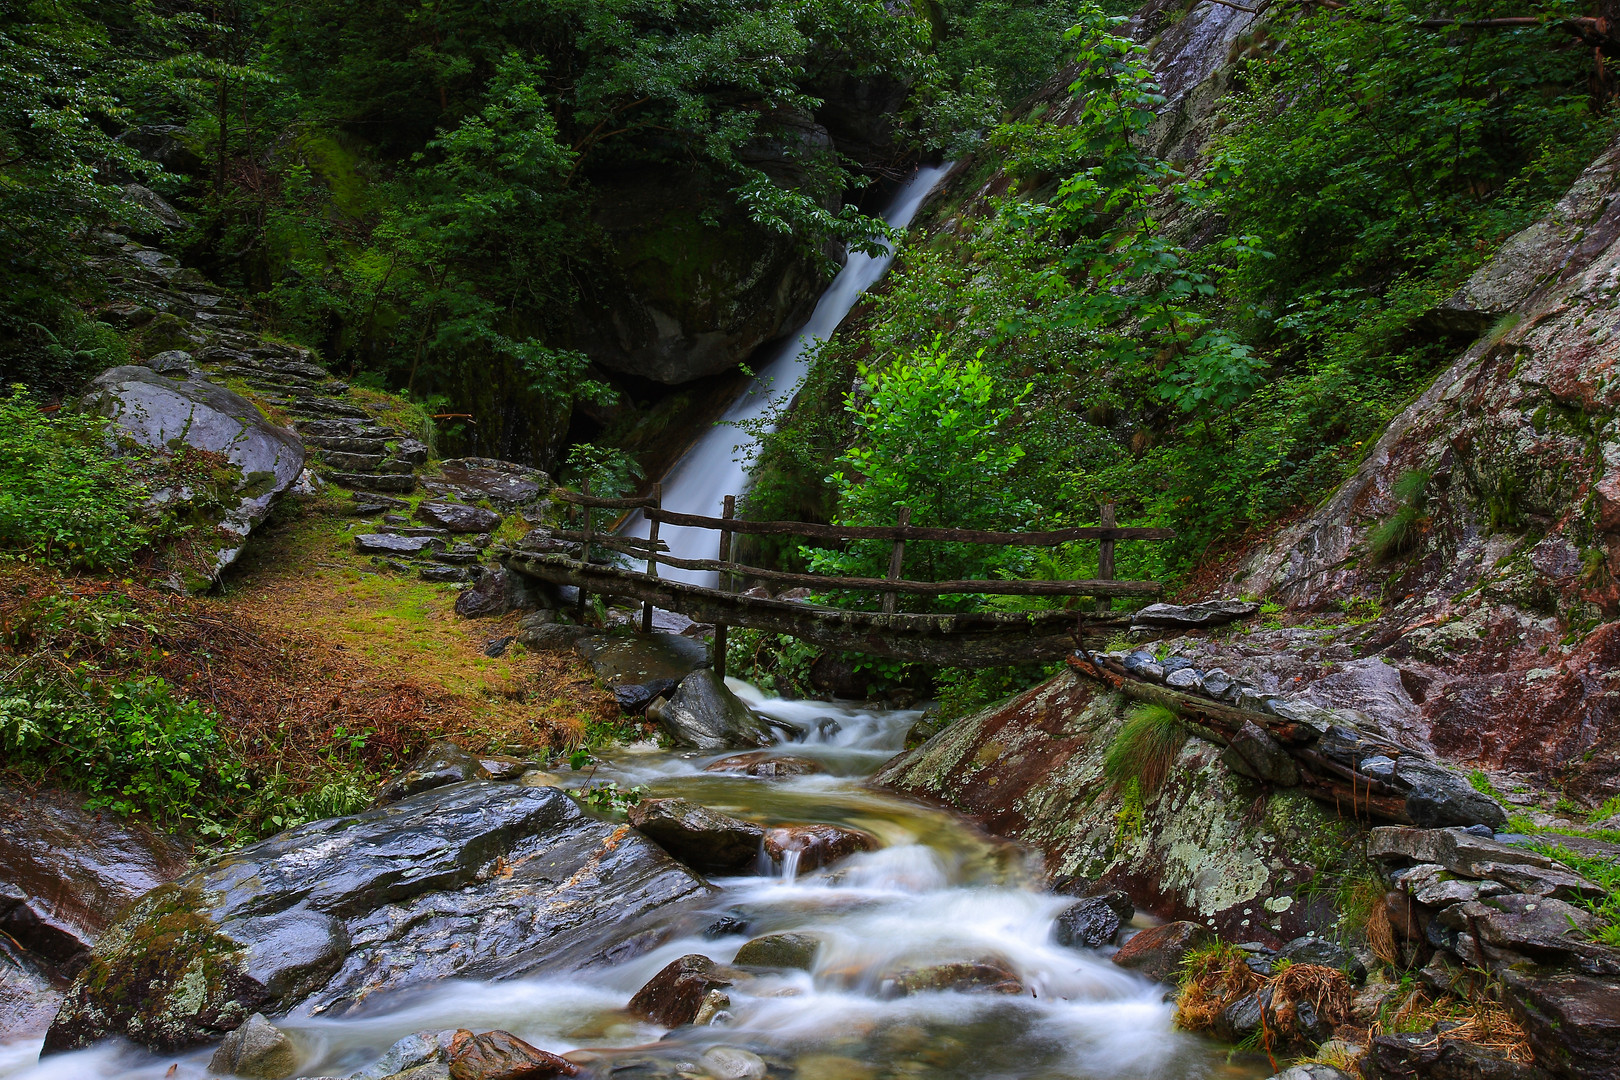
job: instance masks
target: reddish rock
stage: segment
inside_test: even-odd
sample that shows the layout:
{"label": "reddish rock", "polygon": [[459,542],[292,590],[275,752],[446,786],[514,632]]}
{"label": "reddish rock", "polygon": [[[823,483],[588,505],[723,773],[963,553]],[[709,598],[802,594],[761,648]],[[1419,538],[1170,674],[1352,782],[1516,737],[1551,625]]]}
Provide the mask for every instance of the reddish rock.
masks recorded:
{"label": "reddish rock", "polygon": [[766,830],[764,838],[764,852],[774,863],[783,864],[791,851],[798,854],[797,870],[804,871],[825,866],[857,852],[876,850],[879,846],[876,838],[867,833],[846,827],[826,824],[780,826]]}
{"label": "reddish rock", "polygon": [[1183,963],[1190,952],[1212,940],[1213,936],[1206,928],[1190,922],[1172,922],[1145,930],[1131,937],[1112,958],[1115,964],[1135,971],[1158,982],[1174,983],[1178,980]]}
{"label": "reddish rock", "polygon": [[672,1028],[691,1023],[697,1016],[709,991],[729,987],[734,981],[731,970],[700,954],[690,954],[672,962],[659,972],[633,996],[628,1005],[629,1012],[654,1023]]}
{"label": "reddish rock", "polygon": [[496,1030],[476,1035],[468,1031],[458,1031],[449,1048],[449,1071],[451,1080],[551,1080],[555,1077],[578,1075],[579,1067],[564,1058],[536,1048],[506,1031]]}
{"label": "reddish rock", "polygon": [[728,756],[705,766],[704,771],[716,773],[738,774],[766,778],[773,778],[822,773],[827,771],[820,763],[806,758],[787,755],[777,755],[770,751],[755,751]]}

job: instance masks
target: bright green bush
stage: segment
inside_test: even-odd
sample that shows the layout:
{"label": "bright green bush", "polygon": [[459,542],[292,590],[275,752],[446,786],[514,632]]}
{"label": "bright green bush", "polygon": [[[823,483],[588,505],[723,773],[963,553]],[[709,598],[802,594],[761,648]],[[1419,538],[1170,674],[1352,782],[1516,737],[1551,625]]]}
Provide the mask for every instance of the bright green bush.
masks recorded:
{"label": "bright green bush", "polygon": [[0,546],[63,565],[94,568],[123,565],[152,540],[153,526],[137,517],[146,493],[125,462],[109,453],[107,423],[102,418],[68,413],[46,414],[17,386],[0,401],[0,512]]}
{"label": "bright green bush", "polygon": [[240,767],[214,761],[219,742],[216,714],[195,702],[178,697],[168,682],[158,676],[103,682],[83,667],[73,677],[27,679],[14,682],[0,697],[0,747],[4,747],[8,764],[31,774],[53,776],[91,793],[93,806],[109,808],[121,814],[145,813],[158,820],[172,822],[206,816],[221,795],[242,785]]}

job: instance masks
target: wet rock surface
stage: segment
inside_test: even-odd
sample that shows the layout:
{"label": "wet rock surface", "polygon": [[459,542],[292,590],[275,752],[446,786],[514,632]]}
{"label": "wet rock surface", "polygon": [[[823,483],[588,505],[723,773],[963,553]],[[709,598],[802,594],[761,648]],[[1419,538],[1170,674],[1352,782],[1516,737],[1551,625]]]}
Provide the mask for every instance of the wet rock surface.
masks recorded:
{"label": "wet rock surface", "polygon": [[298,1071],[300,1056],[294,1042],[259,1013],[254,1013],[246,1022],[226,1036],[210,1060],[209,1069],[217,1074],[264,1080],[281,1080]]}
{"label": "wet rock surface", "polygon": [[657,1024],[672,1028],[693,1022],[710,992],[732,986],[736,979],[736,973],[700,954],[689,954],[672,962],[660,971],[631,998],[627,1008],[629,1012]]}
{"label": "wet rock surface", "polygon": [[775,826],[764,831],[763,850],[767,858],[779,865],[785,865],[792,856],[799,871],[821,868],[858,852],[876,850],[879,846],[877,839],[867,833],[849,827],[820,823],[814,824]]}
{"label": "wet rock surface", "polygon": [[1125,923],[1134,915],[1134,905],[1124,892],[1114,891],[1103,895],[1083,898],[1060,913],[1054,922],[1053,938],[1058,944],[1078,948],[1098,948],[1112,943]]}
{"label": "wet rock surface", "polygon": [[709,886],[629,829],[590,817],[558,789],[476,782],[442,786],[362,814],[312,823],[260,842],[144,896],[98,943],[47,1035],[47,1050],[71,1049],[113,1034],[164,1051],[216,1040],[259,1011],[272,1015],[300,1004],[313,1015],[341,1015],[371,993],[429,983],[454,976],[502,979],[550,967],[588,964],[617,941],[635,939],[638,918],[707,897]]}
{"label": "wet rock surface", "polygon": [[977,961],[948,963],[894,972],[883,980],[882,996],[898,998],[926,992],[944,992],[1017,995],[1024,993],[1025,989],[1020,979],[1006,964],[996,959],[988,958]]}
{"label": "wet rock surface", "polygon": [[1115,964],[1135,971],[1158,982],[1176,983],[1183,962],[1188,954],[1200,946],[1208,943],[1215,938],[1207,929],[1191,922],[1181,921],[1168,923],[1139,932],[1130,938],[1112,958]]}
{"label": "wet rock surface", "polygon": [[428,500],[417,506],[416,518],[428,525],[440,527],[451,533],[472,534],[493,532],[502,522],[502,516],[494,511],[478,506],[444,500]]}
{"label": "wet rock surface", "polygon": [[761,825],[729,816],[680,798],[654,798],[643,800],[630,807],[628,814],[631,825],[680,861],[705,873],[735,872],[750,867],[757,861],[765,831]]}
{"label": "wet rock surface", "polygon": [[781,933],[753,939],[740,948],[733,961],[736,966],[766,968],[811,970],[823,943],[818,935],[799,933]]}
{"label": "wet rock surface", "polygon": [[[200,512],[211,515],[220,538],[214,543],[208,575],[211,579],[237,559],[251,530],[265,517],[274,501],[299,478],[305,459],[303,443],[292,433],[271,423],[252,402],[220,386],[196,378],[172,379],[146,367],[122,366],[104,372],[91,382],[80,403],[86,408],[110,419],[123,433],[145,448],[172,448],[176,442],[223,456],[237,473],[222,493],[226,506],[216,514],[208,501],[196,502]],[[200,492],[176,489],[154,493],[154,498],[168,504],[198,501]]]}
{"label": "wet rock surface", "polygon": [[492,458],[467,457],[442,461],[435,476],[423,478],[423,485],[436,493],[453,496],[469,502],[486,501],[508,510],[514,510],[530,505],[549,493],[552,486],[550,477],[542,471],[516,463]]}
{"label": "wet rock surface", "polygon": [[380,791],[376,800],[378,805],[390,803],[442,786],[469,781],[495,779],[479,757],[446,740],[434,743],[398,775],[386,783]]}
{"label": "wet rock surface", "polygon": [[103,812],[84,810],[85,797],[57,790],[34,791],[0,785],[0,1040],[14,1033],[37,1033],[47,1026],[73,976],[87,963],[91,948],[125,908],[148,891],[181,876],[188,868],[188,849],[169,837]]}
{"label": "wet rock surface", "polygon": [[695,670],[685,677],[659,719],[677,746],[713,751],[767,745],[773,740],[768,725],[743,703],[710,668]]}
{"label": "wet rock surface", "polygon": [[627,712],[639,713],[657,696],[670,694],[689,675],[708,664],[707,649],[702,642],[678,634],[655,633],[629,636],[596,634],[580,637],[574,650],[589,664],[599,680],[613,693]]}

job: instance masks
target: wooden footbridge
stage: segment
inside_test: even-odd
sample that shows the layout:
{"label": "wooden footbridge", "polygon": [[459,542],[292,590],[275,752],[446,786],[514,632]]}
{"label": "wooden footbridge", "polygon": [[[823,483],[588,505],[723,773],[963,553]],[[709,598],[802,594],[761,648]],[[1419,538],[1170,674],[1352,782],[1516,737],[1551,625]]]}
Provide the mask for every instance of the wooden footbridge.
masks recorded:
{"label": "wooden footbridge", "polygon": [[[647,498],[592,497],[587,484],[580,492],[557,488],[552,497],[570,505],[573,528],[556,530],[503,552],[502,563],[512,571],[557,585],[577,587],[581,612],[590,593],[642,602],[642,632],[650,632],[654,607],[715,625],[715,667],[723,675],[727,627],[735,626],[785,634],[822,646],[941,666],[980,666],[1050,661],[1070,655],[1080,643],[1094,643],[1129,623],[1129,616],[1110,611],[1114,597],[1154,597],[1163,591],[1158,582],[1119,580],[1113,576],[1116,543],[1172,539],[1173,529],[1117,527],[1112,504],[1101,507],[1100,525],[1043,532],[998,532],[910,526],[908,509],[899,507],[896,526],[833,526],[791,521],[753,521],[735,518],[736,496],[727,496],[719,519],[663,510],[658,486]],[[1099,543],[1099,576],[1095,579],[918,581],[901,578],[907,543],[940,542],[1016,547],[1051,547],[1087,539]],[[737,536],[790,536],[836,544],[856,540],[885,540],[893,546],[885,579],[795,573],[741,564],[731,557]],[[950,593],[1065,598],[1063,608],[1020,612],[918,613],[897,611],[899,596],[942,596]],[[747,581],[822,592],[862,592],[880,595],[880,611],[849,610],[740,590]],[[678,559],[658,537],[660,525],[705,529],[717,533],[716,559]],[[650,523],[647,540],[597,531],[595,512],[610,511],[613,518],[639,509]],[[659,576],[659,566],[719,574],[717,589]],[[596,558],[599,551],[645,562],[638,571]],[[1089,608],[1076,602],[1085,596],[1096,600]]]}

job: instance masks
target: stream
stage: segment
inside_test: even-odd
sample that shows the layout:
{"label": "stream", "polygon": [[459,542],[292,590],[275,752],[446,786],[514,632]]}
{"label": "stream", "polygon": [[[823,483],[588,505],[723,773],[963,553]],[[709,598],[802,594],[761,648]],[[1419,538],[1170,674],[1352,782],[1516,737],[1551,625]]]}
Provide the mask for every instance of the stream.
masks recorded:
{"label": "stream", "polygon": [[[728,681],[758,712],[813,734],[769,751],[815,760],[826,772],[772,780],[702,771],[721,755],[664,751],[645,743],[615,750],[595,773],[566,774],[569,785],[610,779],[772,824],[823,822],[857,827],[877,836],[882,847],[798,876],[720,878],[712,912],[747,923],[745,932],[681,937],[615,967],[497,982],[456,981],[373,999],[361,1013],[338,1019],[277,1019],[310,1053],[302,1076],[346,1076],[375,1060],[397,1039],[421,1029],[505,1029],[553,1053],[589,1049],[583,1076],[624,1077],[725,1076],[705,1065],[704,1054],[719,1046],[745,1049],[796,1080],[911,1080],[957,1078],[1247,1080],[1270,1075],[1262,1062],[1173,1029],[1163,988],[1109,963],[1106,954],[1052,945],[1052,920],[1072,899],[1041,890],[1039,868],[1018,848],[982,835],[951,814],[865,787],[863,780],[900,749],[917,712],[868,710],[848,704],[767,699],[745,683]],[[786,932],[812,932],[824,940],[811,970],[769,974],[730,988],[731,1008],[711,1025],[666,1031],[625,1014],[627,999],[668,962],[693,952],[725,963],[753,936]],[[35,1063],[38,1040],[0,1047],[0,1076],[12,1080],[151,1080],[204,1077],[211,1049],[160,1058],[126,1047],[105,1045]],[[927,992],[889,999],[884,977],[898,968],[993,958],[1016,973],[1026,988],[1022,995]]]}

